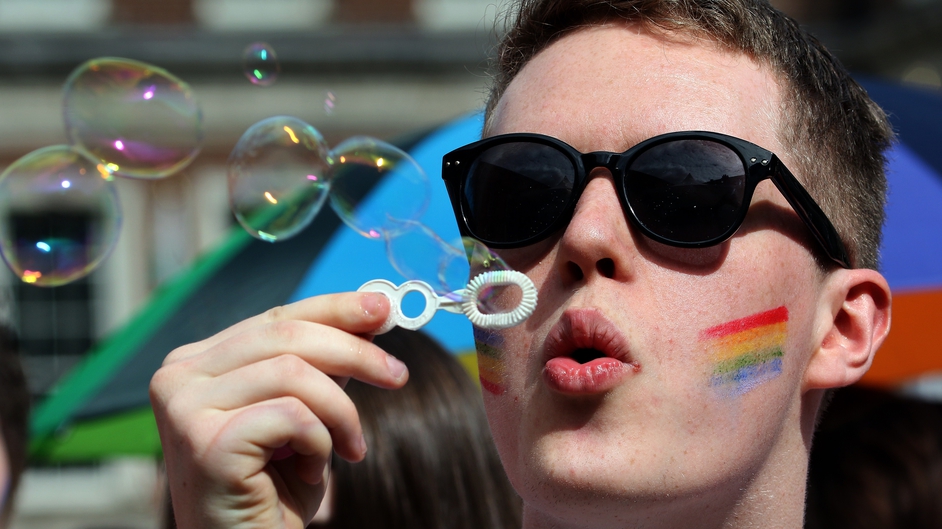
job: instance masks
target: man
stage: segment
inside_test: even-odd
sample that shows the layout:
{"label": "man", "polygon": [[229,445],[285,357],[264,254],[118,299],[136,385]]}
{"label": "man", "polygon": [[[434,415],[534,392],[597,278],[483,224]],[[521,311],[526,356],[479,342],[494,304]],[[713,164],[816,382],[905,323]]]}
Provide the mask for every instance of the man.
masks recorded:
{"label": "man", "polygon": [[[538,309],[525,324],[502,332],[476,332],[489,421],[506,471],[524,501],[524,527],[801,527],[807,464],[814,424],[825,391],[859,380],[889,329],[890,292],[876,265],[885,187],[881,153],[892,137],[883,114],[819,45],[766,3],[749,0],[526,1],[501,48],[483,142],[444,156],[444,173],[463,232],[484,240],[538,285]],[[365,452],[355,411],[340,389],[347,376],[391,389],[407,379],[406,369],[359,336],[379,326],[389,309],[382,297],[352,294],[311,299],[274,310],[172,353],[152,382],[152,392],[180,527],[301,527],[318,506],[329,448],[354,461]]]}

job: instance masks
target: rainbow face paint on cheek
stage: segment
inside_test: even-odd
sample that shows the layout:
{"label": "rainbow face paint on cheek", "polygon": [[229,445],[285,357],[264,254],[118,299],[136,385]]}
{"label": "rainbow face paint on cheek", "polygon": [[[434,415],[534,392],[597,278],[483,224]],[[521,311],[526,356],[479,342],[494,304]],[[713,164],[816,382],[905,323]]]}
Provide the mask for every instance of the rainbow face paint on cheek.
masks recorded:
{"label": "rainbow face paint on cheek", "polygon": [[473,330],[477,354],[479,377],[482,388],[492,394],[501,395],[507,390],[504,384],[505,368],[503,357],[503,338],[495,332],[474,326]]}
{"label": "rainbow face paint on cheek", "polygon": [[712,327],[700,333],[700,341],[706,344],[712,365],[712,372],[710,376],[710,385],[720,391],[730,395],[741,395],[770,380],[775,378],[781,374],[787,330],[788,311],[785,305],[774,309]]}

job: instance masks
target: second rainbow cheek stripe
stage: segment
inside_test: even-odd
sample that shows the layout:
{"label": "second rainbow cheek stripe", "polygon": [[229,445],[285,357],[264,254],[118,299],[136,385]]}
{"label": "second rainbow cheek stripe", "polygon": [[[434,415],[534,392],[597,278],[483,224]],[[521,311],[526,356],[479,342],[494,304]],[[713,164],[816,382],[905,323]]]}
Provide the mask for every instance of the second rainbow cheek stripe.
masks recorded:
{"label": "second rainbow cheek stripe", "polygon": [[741,395],[770,380],[775,378],[781,374],[787,330],[788,311],[785,305],[777,308],[723,324],[707,329],[700,334],[700,341],[706,344],[712,364],[712,372],[710,378],[710,385],[726,394]]}
{"label": "second rainbow cheek stripe", "polygon": [[482,388],[492,394],[501,395],[507,390],[504,384],[505,368],[503,357],[503,338],[497,333],[478,327],[474,327],[473,332],[477,354],[479,377]]}

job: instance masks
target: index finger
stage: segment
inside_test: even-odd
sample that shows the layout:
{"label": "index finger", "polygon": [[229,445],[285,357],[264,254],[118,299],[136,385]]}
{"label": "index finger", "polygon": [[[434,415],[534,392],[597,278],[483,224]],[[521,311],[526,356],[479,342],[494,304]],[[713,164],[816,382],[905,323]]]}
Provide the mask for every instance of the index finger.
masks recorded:
{"label": "index finger", "polygon": [[163,365],[195,355],[251,328],[279,321],[296,320],[318,323],[336,328],[351,334],[363,335],[377,329],[383,324],[389,313],[390,307],[388,298],[382,294],[366,292],[349,292],[310,297],[287,305],[275,307],[265,312],[241,321],[206,339],[179,348],[168,355]]}

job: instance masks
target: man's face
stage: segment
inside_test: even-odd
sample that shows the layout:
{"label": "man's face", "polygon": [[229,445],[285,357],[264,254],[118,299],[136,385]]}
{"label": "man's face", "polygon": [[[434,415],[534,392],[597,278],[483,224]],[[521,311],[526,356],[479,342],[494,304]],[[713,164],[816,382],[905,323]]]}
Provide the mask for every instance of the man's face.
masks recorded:
{"label": "man's face", "polygon": [[[538,311],[523,325],[496,334],[477,333],[489,420],[508,474],[527,503],[562,519],[576,517],[583,508],[616,523],[620,506],[655,506],[664,499],[708,512],[718,493],[734,499],[741,491],[775,475],[774,468],[805,464],[800,422],[803,371],[819,331],[813,324],[821,278],[808,248],[806,230],[771,182],[760,183],[745,222],[736,236],[723,245],[704,249],[676,249],[647,240],[627,224],[608,171],[596,169],[565,231],[537,246],[500,252],[510,265],[528,274],[539,287]],[[529,62],[509,86],[495,111],[490,133],[533,132],[557,137],[583,152],[602,150],[621,152],[643,140],[662,133],[691,130],[715,131],[743,138],[779,154],[787,166],[796,167],[778,140],[780,93],[773,75],[746,57],[691,39],[668,39],[631,26],[611,25],[581,30],[552,44]]]}

